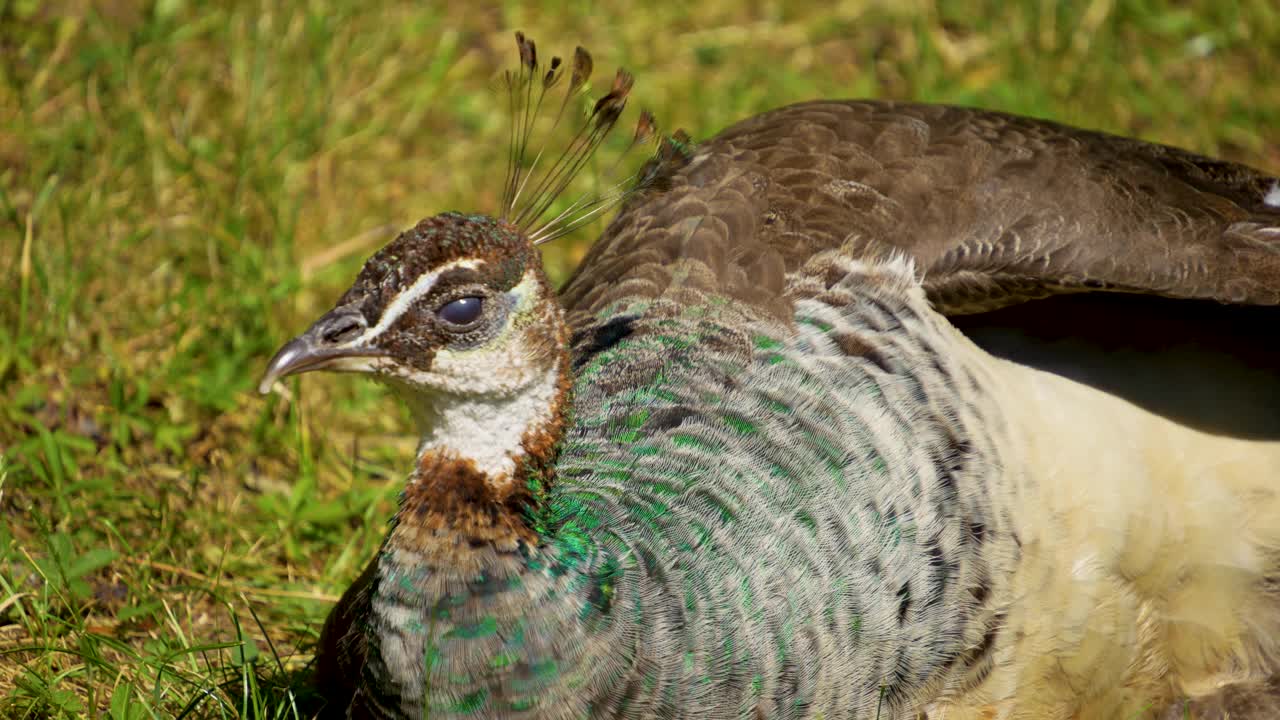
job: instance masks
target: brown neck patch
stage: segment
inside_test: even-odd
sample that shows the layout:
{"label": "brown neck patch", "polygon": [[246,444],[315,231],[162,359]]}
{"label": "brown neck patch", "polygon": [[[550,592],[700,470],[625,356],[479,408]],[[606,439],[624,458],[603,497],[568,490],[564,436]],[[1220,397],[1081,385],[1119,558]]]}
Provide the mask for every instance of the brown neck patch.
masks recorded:
{"label": "brown neck patch", "polygon": [[401,497],[401,504],[388,543],[446,565],[469,565],[466,558],[476,555],[517,552],[520,543],[534,544],[536,537],[524,519],[523,509],[533,499],[524,485],[509,477],[494,477],[480,470],[472,460],[447,451],[433,451],[420,456],[413,478]]}

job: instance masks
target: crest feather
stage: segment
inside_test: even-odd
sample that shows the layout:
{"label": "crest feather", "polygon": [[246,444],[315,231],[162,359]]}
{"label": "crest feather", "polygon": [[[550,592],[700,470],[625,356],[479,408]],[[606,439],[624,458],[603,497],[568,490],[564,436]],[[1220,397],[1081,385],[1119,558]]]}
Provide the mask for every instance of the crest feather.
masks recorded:
{"label": "crest feather", "polygon": [[[511,116],[507,171],[504,185],[500,217],[528,236],[534,244],[541,244],[570,233],[650,184],[668,162],[686,151],[688,136],[679,130],[674,138],[662,138],[653,115],[646,110],[641,111],[631,142],[608,172],[611,176],[636,147],[653,147],[652,155],[643,168],[598,194],[584,193],[553,217],[544,218],[609,136],[625,110],[635,79],[626,69],[618,68],[608,92],[589,105],[583,118],[554,160],[544,163],[550,144],[544,144],[532,153],[530,143],[548,95],[560,85],[567,68],[559,57],[553,57],[545,68],[539,64],[535,42],[518,30],[515,34],[520,66],[503,74]],[[588,50],[576,47],[569,78],[547,134],[555,133],[573,104],[584,100],[595,63]]]}

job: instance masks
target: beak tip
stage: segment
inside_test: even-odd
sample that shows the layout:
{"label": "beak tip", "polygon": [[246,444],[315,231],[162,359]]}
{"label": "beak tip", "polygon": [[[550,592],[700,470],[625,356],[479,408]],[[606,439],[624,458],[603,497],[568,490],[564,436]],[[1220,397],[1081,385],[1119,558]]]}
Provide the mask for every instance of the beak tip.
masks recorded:
{"label": "beak tip", "polygon": [[299,359],[303,357],[309,345],[305,340],[299,338],[291,341],[281,348],[270,361],[258,385],[258,392],[263,395],[268,395],[279,380],[297,369]]}

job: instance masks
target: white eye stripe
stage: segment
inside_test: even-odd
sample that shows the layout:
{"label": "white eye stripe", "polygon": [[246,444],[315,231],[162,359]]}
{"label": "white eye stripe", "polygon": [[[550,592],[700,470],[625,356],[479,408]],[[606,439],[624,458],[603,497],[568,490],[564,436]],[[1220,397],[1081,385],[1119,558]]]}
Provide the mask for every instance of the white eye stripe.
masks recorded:
{"label": "white eye stripe", "polygon": [[440,276],[447,271],[459,268],[476,269],[482,262],[478,260],[468,259],[452,262],[419,277],[409,288],[397,295],[384,311],[378,323],[364,332],[360,337],[353,341],[351,345],[361,345],[378,336],[394,323],[412,304],[431,290]]}

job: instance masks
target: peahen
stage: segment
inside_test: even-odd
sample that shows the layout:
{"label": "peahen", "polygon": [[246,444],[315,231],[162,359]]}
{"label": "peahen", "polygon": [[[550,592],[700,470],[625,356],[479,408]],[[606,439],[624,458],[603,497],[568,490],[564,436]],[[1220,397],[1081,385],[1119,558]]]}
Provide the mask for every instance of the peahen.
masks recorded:
{"label": "peahen", "polygon": [[[635,143],[659,148],[627,191],[548,210],[623,111],[632,78],[620,71],[563,156],[532,159],[529,138],[537,109],[559,120],[586,86],[591,56],[540,64],[533,43],[519,35],[520,70],[508,76],[518,118],[500,215],[446,213],[422,221],[373,255],[335,307],[275,355],[261,385],[312,369],[364,373],[392,385],[421,428],[420,448],[383,547],[332,613],[323,633],[317,675],[332,707],[355,718],[1137,718],[1184,711],[1271,718],[1280,666],[1280,314],[1280,254],[1280,180],[1181,150],[991,111],[876,101],[814,101],[763,113],[696,145],[680,134],[664,138],[643,114]],[[561,292],[551,288],[534,245],[568,231],[621,196],[621,210]]]}

